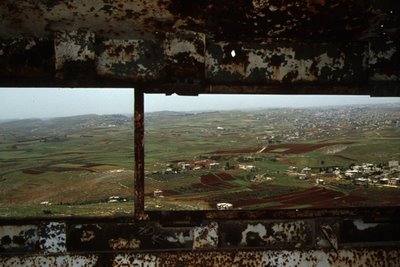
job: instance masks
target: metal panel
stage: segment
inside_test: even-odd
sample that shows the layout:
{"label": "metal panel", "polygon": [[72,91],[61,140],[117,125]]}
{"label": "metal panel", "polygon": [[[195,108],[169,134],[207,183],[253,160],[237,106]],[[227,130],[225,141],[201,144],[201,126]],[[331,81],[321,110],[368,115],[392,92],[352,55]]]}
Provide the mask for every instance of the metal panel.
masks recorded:
{"label": "metal panel", "polygon": [[277,42],[263,43],[232,43],[221,42],[208,45],[207,54],[207,77],[210,82],[226,84],[232,83],[253,84],[314,82],[319,83],[358,83],[365,80],[367,67],[366,63],[367,59],[366,48],[362,45],[341,45],[313,43],[281,43]]}
{"label": "metal panel", "polygon": [[66,252],[66,224],[63,222],[49,222],[47,223],[43,223],[39,228],[39,243],[40,249],[44,251],[45,254],[59,253]]}
{"label": "metal panel", "polygon": [[56,79],[79,78],[87,77],[88,72],[93,76],[95,55],[94,33],[81,31],[73,31],[69,32],[57,32],[54,40],[55,58]]}
{"label": "metal panel", "polygon": [[[301,220],[242,220],[238,219],[229,221],[219,220],[202,220],[192,226],[164,226],[155,221],[137,222],[126,222],[127,218],[97,218],[85,219],[67,218],[63,220],[41,219],[25,219],[26,224],[21,220],[16,224],[7,224],[5,220],[0,221],[2,239],[0,247],[0,266],[9,266],[153,266],[316,266],[398,266],[400,262],[400,252],[399,248],[400,238],[398,234],[386,234],[385,232],[395,233],[399,227],[398,223],[374,221],[365,222],[361,217],[345,218],[325,218]],[[11,235],[14,243],[6,242]],[[24,239],[24,245],[18,241]]]}
{"label": "metal panel", "polygon": [[119,79],[124,79],[136,82],[159,80],[164,66],[161,44],[146,40],[121,40],[114,39],[102,41],[99,45],[97,61],[97,74],[102,77],[107,77]]}
{"label": "metal panel", "polygon": [[39,249],[39,243],[38,226],[34,225],[5,225],[0,227],[0,235],[1,239],[0,243],[1,247],[0,251],[5,252],[15,252],[22,251],[26,252],[31,251],[35,251]]}

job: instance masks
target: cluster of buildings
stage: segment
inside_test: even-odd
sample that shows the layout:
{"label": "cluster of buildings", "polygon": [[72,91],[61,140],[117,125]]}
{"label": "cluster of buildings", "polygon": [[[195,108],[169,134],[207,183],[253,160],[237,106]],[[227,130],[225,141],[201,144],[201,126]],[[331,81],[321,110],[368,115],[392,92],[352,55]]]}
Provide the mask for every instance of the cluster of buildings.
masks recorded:
{"label": "cluster of buildings", "polygon": [[205,169],[212,170],[219,170],[223,168],[225,170],[238,168],[239,169],[244,170],[248,172],[255,172],[258,170],[256,166],[252,164],[247,164],[229,165],[229,162],[225,165],[221,165],[220,163],[210,160],[201,160],[197,161],[183,161],[174,163],[170,163],[166,164],[166,168],[160,172],[163,174],[173,174],[180,173],[188,171],[193,171]]}
{"label": "cluster of buildings", "polygon": [[376,164],[365,163],[361,165],[355,165],[348,169],[344,173],[344,178],[353,180],[355,184],[359,185],[378,184],[385,185],[400,186],[400,172],[399,161],[393,160],[388,162],[388,164],[384,166],[374,165]]}
{"label": "cluster of buildings", "polygon": [[[270,144],[283,142],[308,140],[318,138],[324,138],[344,135],[351,131],[358,130],[378,130],[395,127],[400,127],[400,121],[397,114],[394,111],[389,113],[379,107],[363,106],[342,106],[339,108],[328,108],[298,109],[286,110],[285,112],[279,111],[268,111],[263,114],[255,114],[256,119],[261,122],[271,126],[271,130],[268,134],[257,137],[258,141],[268,142]],[[280,130],[283,124],[285,128],[285,131]]]}
{"label": "cluster of buildings", "polygon": [[352,180],[354,184],[359,185],[367,185],[372,184],[377,185],[383,185],[400,186],[400,168],[399,161],[395,160],[391,160],[393,161],[388,161],[386,165],[375,164],[369,163],[364,163],[360,165],[353,165],[347,169],[343,170],[338,167],[333,168],[329,168],[327,172],[326,170],[315,172],[312,168],[306,167],[300,170],[294,166],[290,166],[288,170],[288,175],[297,176],[299,179],[304,180],[312,178],[316,178],[316,184],[325,184],[325,180],[319,176],[322,174],[331,174],[338,179]]}
{"label": "cluster of buildings", "polygon": [[127,199],[123,197],[119,196],[111,196],[109,197],[107,202],[110,203],[126,202],[127,202]]}
{"label": "cluster of buildings", "polygon": [[317,175],[312,173],[312,169],[308,167],[305,167],[299,172],[298,168],[294,166],[290,166],[288,169],[288,175],[292,176],[296,176],[301,180],[305,180],[311,178],[311,177]]}
{"label": "cluster of buildings", "polygon": [[185,172],[195,170],[193,171],[204,169],[217,170],[221,168],[220,163],[210,160],[192,160],[190,161],[182,161],[171,163],[166,164],[166,169],[162,170],[161,173],[164,174],[173,174]]}

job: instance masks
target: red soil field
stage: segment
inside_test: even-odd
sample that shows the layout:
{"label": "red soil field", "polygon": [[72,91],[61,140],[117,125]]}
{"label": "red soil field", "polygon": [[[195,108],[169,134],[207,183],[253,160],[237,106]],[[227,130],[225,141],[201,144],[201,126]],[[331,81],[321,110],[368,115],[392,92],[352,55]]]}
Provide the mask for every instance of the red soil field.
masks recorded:
{"label": "red soil field", "polygon": [[96,171],[89,169],[91,168],[72,168],[54,167],[47,168],[45,167],[41,167],[37,168],[29,169],[24,169],[22,172],[26,174],[31,174],[35,175],[40,174],[47,172],[61,172],[78,171],[85,171],[94,172]]}
{"label": "red soil field", "polygon": [[335,154],[336,157],[338,157],[342,158],[346,160],[356,161],[357,160],[341,155]]}
{"label": "red soil field", "polygon": [[352,206],[352,203],[357,203],[368,201],[363,197],[350,194],[351,195],[346,195],[340,192],[332,190],[325,188],[318,187],[314,187],[298,192],[290,193],[277,196],[257,199],[251,199],[239,200],[231,202],[234,207],[245,207],[251,205],[260,204],[270,202],[279,202],[280,204],[270,208],[288,208],[301,205],[311,205],[312,207],[323,208],[328,208],[342,206]]}
{"label": "red soil field", "polygon": [[195,183],[197,184],[192,184],[191,187],[197,189],[206,189],[210,191],[214,191],[222,189],[214,186],[207,185],[202,183]]}
{"label": "red soil field", "polygon": [[[307,144],[297,144],[299,143],[289,144],[270,145],[261,152],[263,153],[269,153],[271,152],[277,154],[300,154],[304,153],[311,152],[318,149],[329,146],[343,144],[352,144],[355,142],[335,142],[331,143],[327,143]],[[252,153],[256,153],[263,148],[245,148],[238,150],[224,150],[216,151],[209,154],[231,154]],[[286,150],[282,152],[272,152],[279,149]]]}
{"label": "red soil field", "polygon": [[214,174],[210,173],[206,175],[202,175],[200,178],[202,184],[209,186],[217,187],[223,189],[227,189],[237,187],[239,186],[235,185],[225,182],[227,180],[233,180],[233,176],[232,178],[229,174],[220,173],[218,174]]}
{"label": "red soil field", "polygon": [[280,162],[289,163],[289,164],[292,163],[289,159],[283,157],[279,157],[275,159]]}
{"label": "red soil field", "polygon": [[109,164],[101,164],[91,163],[87,163],[83,165],[80,167],[86,168],[95,167],[108,165],[109,166],[113,166]]}
{"label": "red soil field", "polygon": [[229,189],[238,187],[239,186],[225,181],[235,180],[234,179],[230,174],[222,172],[217,174],[209,173],[205,175],[202,175],[200,178],[201,183],[199,183],[191,184],[190,186],[195,189],[206,189],[210,191],[214,191],[218,190]]}
{"label": "red soil field", "polygon": [[21,144],[13,144],[12,147],[20,147],[32,145],[32,143],[25,143]]}
{"label": "red soil field", "polygon": [[231,180],[235,180],[234,179],[230,174],[224,172],[216,174],[216,176],[217,176],[221,179],[225,181]]}
{"label": "red soil field", "polygon": [[24,169],[22,172],[26,174],[33,174],[31,175],[41,174],[47,171],[44,170],[39,168],[36,169]]}

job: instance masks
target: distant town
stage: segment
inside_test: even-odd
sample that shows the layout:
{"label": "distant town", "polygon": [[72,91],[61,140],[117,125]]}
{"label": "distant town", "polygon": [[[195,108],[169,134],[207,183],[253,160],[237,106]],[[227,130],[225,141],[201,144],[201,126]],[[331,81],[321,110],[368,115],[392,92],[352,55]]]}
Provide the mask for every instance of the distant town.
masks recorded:
{"label": "distant town", "polygon": [[[188,113],[155,113],[148,116],[146,132],[150,138],[157,135],[164,140],[164,149],[170,151],[170,157],[165,158],[164,162],[152,157],[151,166],[146,168],[146,177],[151,181],[180,181],[182,185],[166,190],[168,197],[156,203],[156,208],[162,208],[167,199],[181,200],[181,196],[196,192],[209,201],[213,201],[212,207],[222,209],[248,207],[246,198],[242,202],[237,200],[248,195],[252,192],[258,197],[258,201],[249,201],[258,204],[249,206],[261,207],[276,195],[289,194],[306,189],[321,188],[332,191],[337,200],[344,197],[346,205],[358,205],[346,201],[353,198],[363,202],[381,204],[370,191],[379,188],[391,188],[395,190],[400,186],[399,150],[400,122],[400,108],[395,105],[362,105],[357,106],[293,109],[269,109],[261,111],[251,111]],[[198,182],[184,186],[185,177],[198,177]],[[195,147],[194,152],[184,160],[185,147]],[[153,192],[153,196],[163,196],[163,188],[156,187]],[[277,190],[266,194],[262,191],[268,185]],[[367,197],[356,187],[368,191],[371,198],[367,201]],[[299,206],[319,206],[299,201]],[[333,201],[321,200],[327,206],[334,205]],[[173,146],[169,147],[169,138],[175,138]],[[235,200],[236,206],[227,200]],[[398,195],[397,190],[389,193]],[[238,193],[240,186],[244,192]],[[283,204],[273,203],[279,207]],[[161,133],[154,130],[162,129]],[[168,126],[162,121],[168,121]],[[178,153],[174,154],[175,147]]]}
{"label": "distant town", "polygon": [[[145,114],[145,209],[150,210],[276,209],[288,209],[400,205],[400,104],[380,104],[308,108],[273,108],[261,110],[242,110],[195,112],[153,112]],[[52,214],[68,214],[132,212],[134,160],[134,130],[132,117],[121,115],[90,115],[45,119],[32,119],[0,122],[0,211],[7,215],[19,213]]]}

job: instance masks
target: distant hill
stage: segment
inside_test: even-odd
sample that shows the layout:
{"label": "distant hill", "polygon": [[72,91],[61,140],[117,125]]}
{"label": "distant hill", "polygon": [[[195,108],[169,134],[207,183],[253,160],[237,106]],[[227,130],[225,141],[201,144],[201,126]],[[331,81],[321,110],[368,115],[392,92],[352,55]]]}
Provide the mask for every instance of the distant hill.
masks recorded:
{"label": "distant hill", "polygon": [[180,116],[191,115],[194,113],[192,112],[174,111],[170,111],[167,110],[163,111],[147,112],[144,114],[148,117],[163,117],[176,116]]}
{"label": "distant hill", "polygon": [[33,132],[60,131],[89,128],[98,127],[108,127],[113,126],[132,125],[132,118],[124,115],[103,115],[89,114],[87,115],[83,115],[66,117],[62,117],[47,119],[27,119],[15,120],[4,122],[0,122],[0,130],[11,132],[27,132],[25,131]]}

